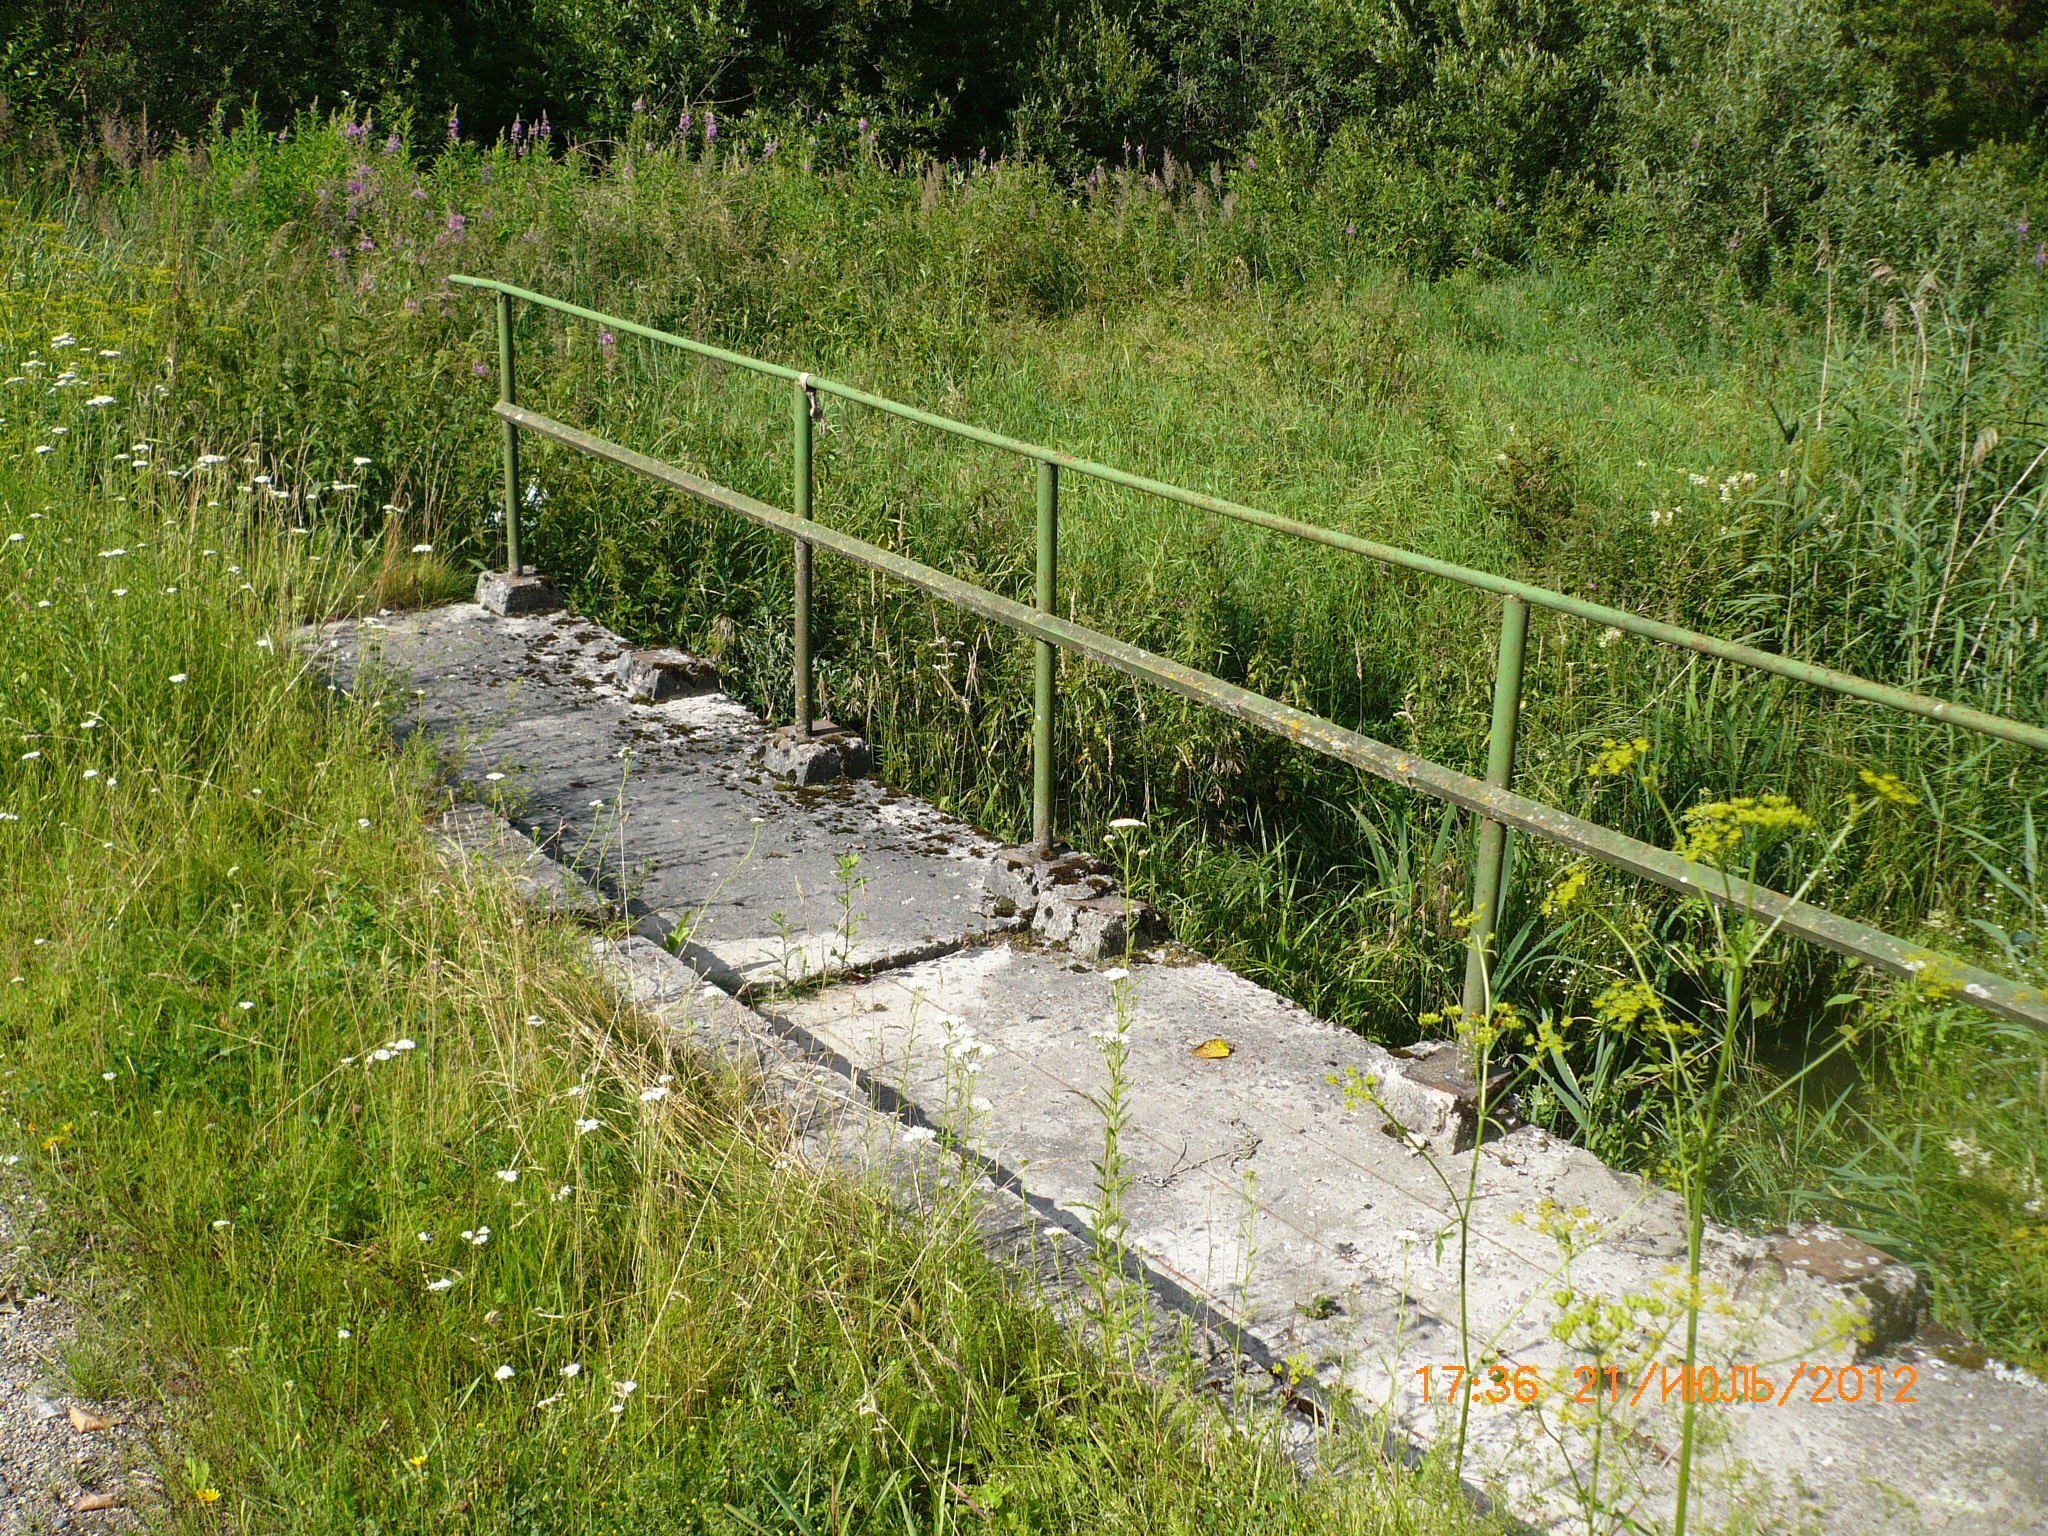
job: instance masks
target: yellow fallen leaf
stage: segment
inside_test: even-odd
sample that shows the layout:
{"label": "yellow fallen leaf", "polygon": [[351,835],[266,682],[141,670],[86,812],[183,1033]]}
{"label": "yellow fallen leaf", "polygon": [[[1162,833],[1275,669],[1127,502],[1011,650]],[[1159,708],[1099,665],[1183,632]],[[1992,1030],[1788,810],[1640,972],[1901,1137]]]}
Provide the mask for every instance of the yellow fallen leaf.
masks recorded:
{"label": "yellow fallen leaf", "polygon": [[70,1421],[76,1431],[83,1433],[115,1427],[121,1422],[118,1418],[103,1417],[73,1404],[68,1411]]}
{"label": "yellow fallen leaf", "polygon": [[1204,1059],[1221,1059],[1233,1055],[1233,1047],[1225,1040],[1219,1037],[1207,1040],[1192,1048],[1191,1055]]}

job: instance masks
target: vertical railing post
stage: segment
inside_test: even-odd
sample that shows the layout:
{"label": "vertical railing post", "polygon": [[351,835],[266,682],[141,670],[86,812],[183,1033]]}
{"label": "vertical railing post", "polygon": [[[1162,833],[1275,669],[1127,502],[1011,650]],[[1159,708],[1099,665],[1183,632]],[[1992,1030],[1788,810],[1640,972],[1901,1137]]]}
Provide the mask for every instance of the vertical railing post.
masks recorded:
{"label": "vertical railing post", "polygon": [[[1503,890],[1507,830],[1498,822],[1488,819],[1481,822],[1474,870],[1472,908],[1461,1006],[1467,1019],[1482,1016],[1490,1012],[1490,992],[1495,938]],[[1505,597],[1496,673],[1486,783],[1497,788],[1510,788],[1513,779],[1529,609],[1525,599],[1512,595]]]}
{"label": "vertical railing post", "polygon": [[[807,540],[794,540],[794,614],[793,618],[794,726],[799,739],[810,738],[814,723],[814,706],[811,634],[813,547]],[[813,510],[813,395],[807,374],[802,374],[794,381],[792,429],[793,433],[793,513],[800,518],[810,520]]]}
{"label": "vertical railing post", "polygon": [[[523,572],[519,517],[519,447],[518,428],[511,420],[503,421],[504,506],[507,575],[516,579]],[[500,400],[507,405],[517,404],[515,365],[512,296],[500,290],[497,295]]]}
{"label": "vertical railing post", "polygon": [[[1053,643],[1042,639],[1036,642],[1034,686],[1032,824],[1033,846],[1042,851],[1051,849],[1053,838],[1054,759],[1057,653]],[[1058,465],[1041,459],[1037,469],[1036,610],[1051,615],[1057,606],[1058,532]]]}

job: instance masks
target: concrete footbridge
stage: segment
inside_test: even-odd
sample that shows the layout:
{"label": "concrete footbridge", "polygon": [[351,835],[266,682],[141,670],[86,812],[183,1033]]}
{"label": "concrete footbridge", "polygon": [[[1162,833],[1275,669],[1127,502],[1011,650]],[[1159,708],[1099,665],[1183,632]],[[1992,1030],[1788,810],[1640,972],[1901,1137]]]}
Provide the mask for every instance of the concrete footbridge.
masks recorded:
{"label": "concrete footbridge", "polygon": [[2048,1386],[1925,1324],[1918,1278],[1886,1256],[1826,1227],[1761,1237],[1709,1228],[1699,1372],[1683,1372],[1685,1219],[1676,1197],[1531,1126],[1482,1128],[1454,1046],[1385,1050],[1185,948],[1085,856],[1014,849],[870,776],[866,746],[844,732],[780,735],[720,690],[713,667],[675,652],[649,652],[566,610],[502,614],[462,604],[323,627],[306,638],[341,680],[387,690],[400,730],[428,732],[458,791],[446,834],[463,854],[509,865],[539,903],[607,920],[597,955],[661,1027],[754,1052],[780,1093],[839,1108],[815,1155],[874,1166],[901,1157],[949,1162],[989,1193],[995,1246],[1033,1273],[1108,1256],[1198,1345],[1197,1376],[1243,1412],[1248,1381],[1287,1419],[1298,1459],[1326,1461],[1388,1440],[1409,1451],[1442,1444],[1464,1423],[1467,1480],[1524,1522],[1563,1529],[1656,1528],[1670,1517],[1681,1401],[1694,1393],[1706,1425],[1694,1486],[1710,1528],[1884,1532],[2048,1532]]}

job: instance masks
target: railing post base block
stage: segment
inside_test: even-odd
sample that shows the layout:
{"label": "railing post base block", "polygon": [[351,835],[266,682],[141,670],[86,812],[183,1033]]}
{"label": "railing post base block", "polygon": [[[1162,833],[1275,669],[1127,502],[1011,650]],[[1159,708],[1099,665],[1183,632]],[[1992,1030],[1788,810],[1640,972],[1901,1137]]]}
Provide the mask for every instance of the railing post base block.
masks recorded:
{"label": "railing post base block", "polygon": [[487,612],[500,617],[529,615],[562,609],[565,605],[561,593],[548,577],[530,569],[517,575],[489,569],[479,575],[474,601]]}
{"label": "railing post base block", "polygon": [[771,734],[764,750],[764,765],[771,774],[804,785],[822,784],[839,779],[865,776],[873,772],[873,753],[863,738],[832,725],[829,721],[816,721],[808,736],[789,726]]}
{"label": "railing post base block", "polygon": [[982,913],[997,929],[1029,929],[1038,940],[1093,961],[1111,960],[1165,942],[1170,936],[1164,915],[1151,905],[1126,896],[1106,865],[1092,856],[1058,844],[1045,851],[1029,845],[1001,850],[991,858],[985,874]]}
{"label": "railing post base block", "polygon": [[613,674],[632,701],[649,704],[719,692],[722,685],[716,666],[712,662],[674,648],[633,649],[619,658]]}

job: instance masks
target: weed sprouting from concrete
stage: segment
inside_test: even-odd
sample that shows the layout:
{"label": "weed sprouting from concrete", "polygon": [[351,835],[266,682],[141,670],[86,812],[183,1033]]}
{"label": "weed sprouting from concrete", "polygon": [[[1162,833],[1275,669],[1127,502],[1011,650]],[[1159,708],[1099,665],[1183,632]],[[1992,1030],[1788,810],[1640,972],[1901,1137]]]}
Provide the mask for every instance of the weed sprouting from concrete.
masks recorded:
{"label": "weed sprouting from concrete", "polygon": [[1133,1181],[1123,1144],[1131,1127],[1129,1045],[1134,985],[1128,969],[1119,967],[1100,973],[1109,984],[1112,1016],[1109,1028],[1092,1032],[1105,1068],[1104,1088],[1090,1100],[1102,1120],[1101,1152],[1093,1164],[1095,1207],[1091,1215],[1095,1249],[1091,1280],[1096,1293],[1099,1326],[1112,1354],[1128,1354],[1143,1341],[1135,1333],[1146,1303],[1129,1276],[1129,1238],[1126,1200]]}
{"label": "weed sprouting from concrete", "polygon": [[859,852],[850,849],[836,858],[834,900],[839,912],[833,934],[834,956],[843,968],[852,964],[858,930],[865,917],[860,905],[860,899],[867,884],[866,877],[859,875]]}

